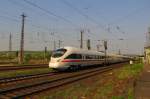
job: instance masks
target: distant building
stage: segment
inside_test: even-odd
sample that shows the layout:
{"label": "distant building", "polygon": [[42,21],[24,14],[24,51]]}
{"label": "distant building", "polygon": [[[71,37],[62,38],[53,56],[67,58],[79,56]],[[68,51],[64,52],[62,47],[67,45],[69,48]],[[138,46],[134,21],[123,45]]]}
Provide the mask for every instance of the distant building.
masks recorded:
{"label": "distant building", "polygon": [[150,26],[148,29],[148,32],[146,36],[146,47],[144,48],[145,58],[145,62],[148,64],[150,64]]}
{"label": "distant building", "polygon": [[145,62],[148,64],[150,64],[150,46],[144,48],[145,52],[144,50],[145,54]]}

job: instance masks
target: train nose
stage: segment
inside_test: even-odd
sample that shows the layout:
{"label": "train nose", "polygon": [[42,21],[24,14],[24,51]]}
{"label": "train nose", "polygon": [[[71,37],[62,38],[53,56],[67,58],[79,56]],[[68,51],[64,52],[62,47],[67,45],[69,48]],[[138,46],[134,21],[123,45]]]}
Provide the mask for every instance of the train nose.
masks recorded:
{"label": "train nose", "polygon": [[50,62],[49,65],[50,68],[58,68],[59,66],[59,64],[55,62],[55,63]]}

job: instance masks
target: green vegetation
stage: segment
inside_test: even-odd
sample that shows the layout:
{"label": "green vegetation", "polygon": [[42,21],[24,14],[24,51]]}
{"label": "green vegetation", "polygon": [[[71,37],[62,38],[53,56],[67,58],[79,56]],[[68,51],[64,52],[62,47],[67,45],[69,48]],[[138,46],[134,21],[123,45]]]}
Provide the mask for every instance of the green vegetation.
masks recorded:
{"label": "green vegetation", "polygon": [[[52,51],[45,51],[47,52],[43,51],[25,51],[24,54],[24,64],[33,64],[38,63],[36,64],[41,63],[46,63],[50,60],[51,52]],[[13,62],[18,63],[18,59],[19,53],[18,51],[7,52],[9,51],[1,51],[0,54],[0,62],[1,64],[6,63]]]}
{"label": "green vegetation", "polygon": [[133,92],[133,88],[128,88],[127,93],[127,97],[126,98],[123,96],[113,96],[112,99],[134,99],[133,95],[134,93]]}
{"label": "green vegetation", "polygon": [[[93,81],[91,82],[93,83],[88,83],[88,81],[82,82],[82,81],[72,85],[72,86],[59,91],[52,92],[50,95],[39,97],[42,99],[134,99],[133,94],[133,87],[129,85],[128,81],[131,79],[133,79],[137,78],[137,77],[142,70],[143,66],[143,64],[138,63],[140,64],[127,65],[121,68],[122,69],[117,69],[113,71],[110,75],[105,77],[106,76],[96,76],[96,78],[94,80],[89,81],[89,82]],[[108,77],[111,75],[113,77]]]}
{"label": "green vegetation", "polygon": [[126,99],[122,96],[113,96],[112,99]]}
{"label": "green vegetation", "polygon": [[3,62],[7,62],[11,60],[12,61],[16,62],[17,52],[18,51],[7,52],[9,51],[1,51],[0,54],[0,63]]}
{"label": "green vegetation", "polygon": [[113,89],[113,84],[111,83],[106,83],[106,84],[98,89],[97,89],[96,93],[94,97],[94,99],[102,99],[100,98],[104,99],[107,99],[108,96],[107,95],[112,93]]}
{"label": "green vegetation", "polygon": [[11,77],[22,76],[35,74],[46,73],[50,72],[52,70],[49,68],[45,68],[43,69],[37,69],[23,70],[10,71],[6,72],[0,72],[0,78],[6,78]]}
{"label": "green vegetation", "polygon": [[140,64],[135,64],[126,66],[121,69],[117,75],[119,76],[117,76],[119,80],[120,79],[123,79],[131,77],[135,77],[136,76],[141,72],[143,68],[143,64],[139,63]]}
{"label": "green vegetation", "polygon": [[134,94],[133,89],[134,88],[129,88],[127,93],[128,99],[134,99],[133,94]]}
{"label": "green vegetation", "polygon": [[25,55],[29,55],[30,53],[30,58],[32,59],[39,60],[37,59],[42,59],[47,58],[45,59],[50,59],[51,53],[50,51],[46,52],[46,53],[43,51],[27,51],[26,50]]}
{"label": "green vegetation", "polygon": [[31,58],[31,54],[26,54],[24,58],[25,63],[28,63]]}

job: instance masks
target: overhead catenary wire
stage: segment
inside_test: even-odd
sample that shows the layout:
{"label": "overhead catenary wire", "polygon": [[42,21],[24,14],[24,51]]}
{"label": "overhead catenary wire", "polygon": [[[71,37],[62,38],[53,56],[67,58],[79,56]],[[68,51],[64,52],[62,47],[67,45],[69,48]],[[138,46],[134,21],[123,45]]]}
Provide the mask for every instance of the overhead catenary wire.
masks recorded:
{"label": "overhead catenary wire", "polygon": [[53,12],[41,7],[38,5],[28,0],[23,0],[23,1],[32,6],[39,9],[44,12],[52,16],[56,16],[55,17],[64,21],[77,28],[81,28],[76,24],[75,24],[71,21],[66,18],[63,17],[54,13]]}
{"label": "overhead catenary wire", "polygon": [[[9,17],[11,16],[0,15],[0,17],[11,21],[19,23],[21,21],[15,18]],[[45,30],[49,31],[48,30],[48,28],[39,26],[37,25],[32,24],[30,21],[28,21],[32,27],[36,28],[40,29],[38,28]]]}
{"label": "overhead catenary wire", "polygon": [[[52,13],[52,12],[45,9],[35,4],[34,3],[27,0],[25,1],[28,5],[29,4],[33,7],[39,8],[40,9],[45,13],[45,12],[48,13],[49,18],[51,16],[54,16],[55,18],[56,20],[56,18],[59,19],[66,21],[69,23],[74,25],[75,26],[72,22],[68,20],[63,17],[59,16],[54,13]],[[30,19],[26,19],[28,20],[28,24],[29,22],[31,26],[38,29],[39,32],[39,29],[42,29],[41,33],[42,32],[43,34],[43,29],[45,31],[46,29],[47,32],[51,32],[49,31],[53,29],[50,28],[41,26],[42,25],[36,25],[32,23],[34,22]],[[21,3],[17,2],[14,0],[8,0],[9,2],[17,6],[18,6],[22,7],[26,9],[26,8],[29,9],[34,10],[29,7],[27,7]],[[74,30],[76,29],[71,29]],[[45,14],[45,15],[46,15],[47,14]],[[51,18],[52,18],[53,17],[51,17]]]}
{"label": "overhead catenary wire", "polygon": [[81,11],[81,10],[74,6],[72,4],[65,0],[60,0],[61,2],[70,7],[76,11],[81,15],[83,16],[93,23],[98,25],[99,27],[108,32],[111,32],[107,30],[104,25],[103,25],[99,23],[94,19],[89,16]]}
{"label": "overhead catenary wire", "polygon": [[[37,8],[38,8],[47,13],[50,13],[50,16],[52,14],[54,16],[58,18],[61,18],[55,15],[57,14],[54,14],[51,12],[43,8],[42,8],[39,6],[35,4],[34,3],[27,0],[24,0],[25,2]],[[32,24],[33,27],[40,28],[41,26],[34,25]],[[14,4],[17,5],[21,4],[20,3],[15,4],[15,2],[11,2]],[[49,31],[48,27],[47,29],[46,27],[45,29]],[[23,5],[19,5],[21,6]],[[30,20],[29,22],[31,22]],[[91,34],[90,32],[89,34]],[[97,37],[96,35],[95,37]],[[10,1],[11,0],[9,0],[9,1]],[[86,15],[85,16],[86,18]],[[87,17],[88,17],[88,16],[87,15]],[[93,34],[92,33],[92,35],[93,35]]]}
{"label": "overhead catenary wire", "polygon": [[23,1],[32,6],[37,8],[46,13],[53,16],[57,17],[57,18],[62,20],[76,27],[77,27],[79,26],[75,24],[71,21],[59,15],[55,14],[55,13],[43,8],[36,4],[28,0],[23,0]]}
{"label": "overhead catenary wire", "polygon": [[[29,24],[30,25],[35,28],[44,30],[45,31],[49,32],[50,29],[48,27],[44,27],[36,24],[36,25],[32,23],[34,22],[30,19],[27,19],[27,20]],[[8,15],[4,14],[6,15],[2,14],[4,15],[0,15],[0,17],[11,21],[19,23],[21,21],[17,19],[17,17],[7,14]]]}
{"label": "overhead catenary wire", "polygon": [[[21,7],[22,7],[26,10],[27,9],[31,11],[32,10],[35,14],[35,9],[34,11],[31,7],[27,7],[21,3],[14,0],[8,0],[11,4]],[[33,27],[38,28],[43,28],[44,31],[44,29],[49,31],[50,29],[51,28],[41,26],[39,25],[31,24]],[[74,30],[80,30],[78,29],[73,29],[75,28],[69,29],[71,28],[61,29],[57,28],[58,31],[58,29],[61,30],[69,30],[67,29]],[[28,19],[28,23],[33,23],[32,19],[31,21],[31,15],[30,17],[29,15],[30,19],[28,17],[27,21]],[[5,12],[3,13],[8,15],[10,15]],[[56,21],[56,17],[55,18],[56,22],[57,21],[58,21],[57,19]],[[50,18],[49,14],[48,17],[49,18]],[[13,16],[14,17],[16,18],[16,16]],[[37,14],[39,14],[38,12]],[[43,15],[42,13],[41,15]],[[10,16],[12,17],[12,15]],[[45,13],[45,15],[46,15],[46,14]],[[52,17],[51,16],[51,18],[52,18]]]}
{"label": "overhead catenary wire", "polygon": [[[125,20],[131,17],[132,16],[136,15],[137,14],[142,11],[144,10],[142,9],[144,9],[148,6],[144,6],[144,7],[137,8],[131,11],[126,15],[119,18],[109,23],[110,26],[111,24],[111,26],[117,23],[123,22]],[[114,26],[115,29],[123,34],[127,33],[123,31],[120,27],[121,26],[116,25],[118,26]]]}
{"label": "overhead catenary wire", "polygon": [[15,22],[19,22],[20,21],[16,19],[11,17],[5,16],[0,15],[1,18],[4,18]]}
{"label": "overhead catenary wire", "polygon": [[[35,25],[35,24],[33,24],[32,20],[29,19],[27,19],[28,22],[27,22],[31,27],[38,29],[38,32],[43,33],[41,34],[41,38],[35,41],[34,42],[39,42],[39,40],[42,40],[42,42],[44,42],[44,43],[48,43],[49,41],[48,41],[48,38],[47,39],[45,37],[48,37],[49,35],[48,36],[45,36],[45,33],[48,33],[48,34],[53,31],[50,31],[50,29],[47,28],[47,27],[43,27],[43,26],[42,27],[40,25]],[[18,23],[21,21],[14,17],[10,17],[11,15],[9,15],[9,17],[6,16],[0,16],[0,17],[10,20],[10,21],[14,21]],[[38,34],[36,33],[38,37],[39,38],[39,33]],[[40,32],[39,29],[43,29]],[[60,39],[60,37],[57,38]],[[19,39],[16,39],[18,41]],[[32,43],[33,43],[33,40],[32,40]],[[57,35],[54,35],[57,36]],[[46,31],[44,32],[44,31]],[[43,34],[44,33],[44,34]],[[2,37],[2,36],[1,37]],[[34,36],[35,37],[35,36]],[[30,38],[31,39],[31,38]],[[31,43],[31,42],[30,43]]]}
{"label": "overhead catenary wire", "polygon": [[[78,13],[87,19],[91,22],[97,25],[97,27],[99,27],[108,33],[110,33],[115,37],[117,37],[117,35],[112,33],[112,31],[104,26],[104,25],[101,24],[91,17],[82,11],[78,8],[76,7],[66,0],[60,0],[61,2],[73,9]],[[93,34],[95,33],[87,32],[90,34],[95,37],[96,37],[98,36]]]}
{"label": "overhead catenary wire", "polygon": [[[22,8],[25,8],[23,9],[22,10],[26,9],[24,10],[28,10],[31,11],[32,9],[32,12],[38,14],[38,16],[40,11],[36,10],[36,11],[30,7],[29,6],[27,7],[23,4],[17,1],[13,0],[7,0],[12,4],[18,6]],[[57,22],[57,19],[56,18],[54,19],[54,16],[53,19],[54,20],[56,20]],[[50,15],[46,15],[48,16],[49,19],[50,17]],[[41,13],[40,16],[44,14],[42,13]],[[38,11],[37,13],[35,12]],[[20,1],[21,1],[22,0],[20,0]],[[51,16],[51,18],[52,18],[52,17]]]}
{"label": "overhead catenary wire", "polygon": [[[40,28],[47,31],[49,31],[50,29],[48,29],[47,27],[44,27],[42,25],[37,26],[37,25],[31,25],[36,28],[40,30]],[[122,31],[122,28],[120,26],[117,25],[117,26],[114,26],[114,29],[118,30],[118,31],[122,32],[124,34],[124,32]],[[80,8],[76,8],[79,9],[79,11],[81,11],[82,12],[82,9],[80,10]],[[32,24],[33,22],[31,22]],[[27,1],[30,1],[30,0]],[[89,31],[90,34],[91,34]],[[18,22],[16,21],[16,22]],[[117,26],[119,26],[117,27]],[[66,0],[65,1],[66,1]],[[69,1],[69,0],[68,0]],[[73,6],[74,6],[74,5]],[[37,10],[38,10],[38,9]],[[83,13],[84,14],[84,13]],[[86,16],[85,16],[86,17]],[[92,17],[93,18],[93,17]],[[122,22],[122,21],[121,21]],[[94,23],[94,22],[93,22]],[[119,28],[118,27],[119,27]],[[118,28],[118,29],[117,28]],[[110,29],[109,29],[110,30]],[[93,33],[92,33],[93,34]],[[96,37],[96,36],[95,37]]]}

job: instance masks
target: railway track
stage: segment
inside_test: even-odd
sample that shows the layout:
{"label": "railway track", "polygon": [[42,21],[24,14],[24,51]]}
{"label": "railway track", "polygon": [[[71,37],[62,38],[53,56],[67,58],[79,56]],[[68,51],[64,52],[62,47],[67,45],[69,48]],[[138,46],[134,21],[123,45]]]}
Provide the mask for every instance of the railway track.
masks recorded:
{"label": "railway track", "polygon": [[0,65],[9,64],[17,64],[19,62],[12,62],[8,61],[10,62],[6,61],[8,62],[2,62],[1,60]]}
{"label": "railway track", "polygon": [[21,98],[29,95],[36,94],[43,91],[47,90],[51,90],[58,87],[62,86],[78,81],[92,76],[97,75],[101,73],[107,72],[115,68],[121,67],[119,66],[122,64],[116,64],[114,67],[114,65],[106,67],[96,68],[95,68],[91,70],[85,70],[80,72],[68,73],[63,73],[59,75],[48,76],[48,75],[40,77],[33,77],[34,79],[35,80],[31,79],[33,80],[29,82],[28,80],[24,81],[24,83],[21,82],[20,86],[17,82],[13,81],[14,82],[16,83],[13,85],[18,85],[18,86],[14,86],[10,87],[8,87],[12,85],[10,84],[9,83],[11,83],[11,81],[8,83],[8,86],[4,81],[3,84],[0,84],[4,87],[1,87],[0,92],[0,98],[4,99],[11,98]]}
{"label": "railway track", "polygon": [[30,75],[18,76],[14,77],[2,78],[0,80],[0,85],[3,84],[9,83],[12,82],[20,81],[24,80],[28,80],[32,79],[37,78],[48,76],[50,76],[58,74],[57,72],[48,72],[50,73],[46,73],[34,74]]}
{"label": "railway track", "polygon": [[48,68],[48,64],[37,64],[35,65],[29,65],[15,66],[0,66],[0,72],[6,71],[19,70],[30,69],[43,68]]}

